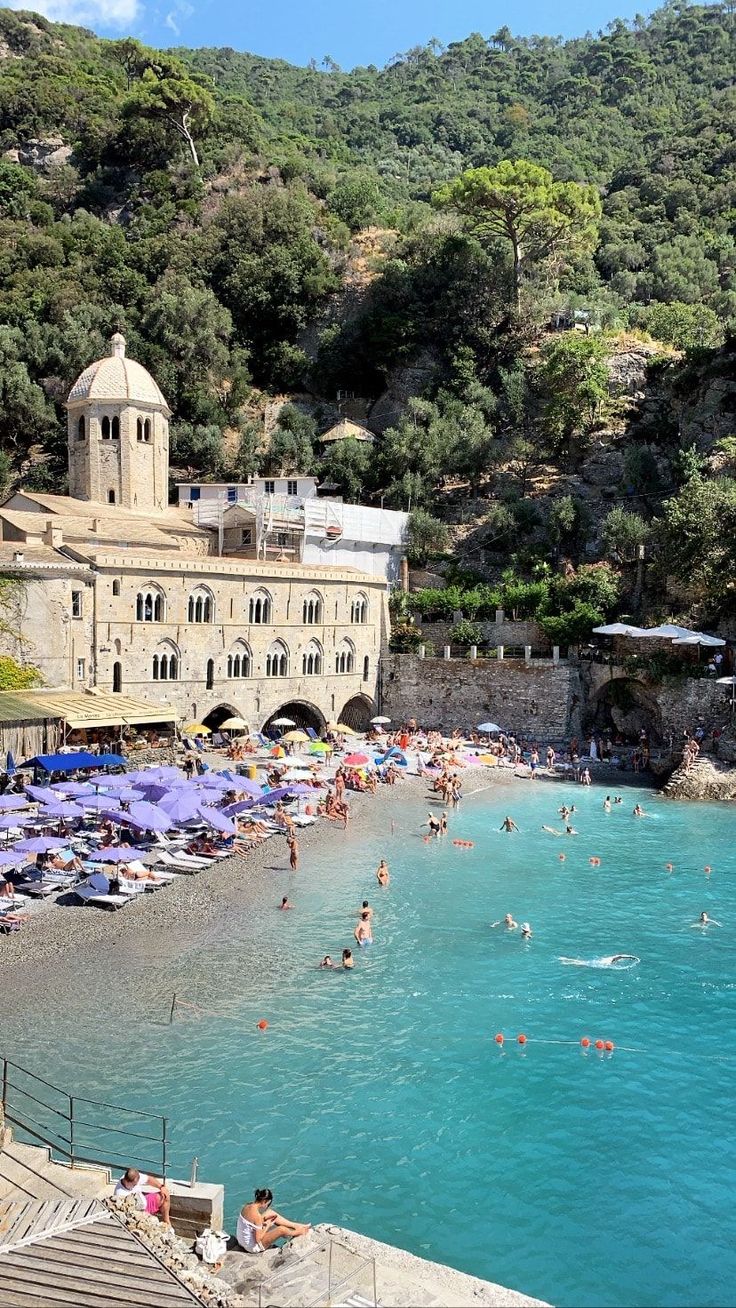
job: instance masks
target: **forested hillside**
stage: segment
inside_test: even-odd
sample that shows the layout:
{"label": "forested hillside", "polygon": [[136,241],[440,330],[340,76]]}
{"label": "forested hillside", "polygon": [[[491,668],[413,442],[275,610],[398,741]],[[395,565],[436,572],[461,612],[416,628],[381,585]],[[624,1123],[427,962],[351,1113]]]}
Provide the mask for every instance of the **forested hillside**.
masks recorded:
{"label": "forested hillside", "polygon": [[[351,414],[378,433],[375,447],[342,441],[318,467],[345,494],[422,508],[451,523],[453,543],[490,570],[511,551],[527,576],[545,559],[609,557],[620,568],[643,541],[662,542],[668,508],[697,480],[735,504],[729,438],[736,436],[729,332],[736,319],[736,90],[736,18],[731,4],[675,4],[628,24],[618,20],[604,33],[566,42],[549,37],[515,38],[507,28],[442,48],[436,41],[398,56],[385,68],[296,67],[227,49],[155,52],[130,39],[112,42],[22,11],[0,10],[0,473],[5,486],[21,471],[26,484],[61,490],[64,474],[63,399],[72,379],[120,328],[131,352],[154,372],[172,407],[173,461],[215,476],[316,466],[320,435],[343,410],[338,397],[351,394]],[[602,451],[616,460],[611,511],[631,519],[605,533],[600,507],[591,509],[586,464]],[[617,380],[617,357],[640,348],[636,384]],[[687,384],[712,414],[708,423],[688,405]],[[693,602],[729,606],[704,583]],[[471,532],[462,523],[469,494],[478,498]],[[442,529],[428,528],[435,552],[446,544]]]}

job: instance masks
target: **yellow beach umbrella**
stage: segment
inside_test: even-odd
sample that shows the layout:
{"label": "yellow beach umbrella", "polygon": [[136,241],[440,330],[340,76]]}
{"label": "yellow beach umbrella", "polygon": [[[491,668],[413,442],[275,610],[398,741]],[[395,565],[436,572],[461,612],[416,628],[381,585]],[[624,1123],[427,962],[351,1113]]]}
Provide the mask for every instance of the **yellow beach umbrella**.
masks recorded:
{"label": "yellow beach umbrella", "polygon": [[281,739],[284,741],[291,743],[304,743],[309,741],[309,738],[306,733],[298,729],[296,730],[292,730],[284,734]]}
{"label": "yellow beach umbrella", "polygon": [[231,730],[248,730],[249,725],[245,720],[240,717],[234,716],[223,721],[220,725],[220,729]]}
{"label": "yellow beach umbrella", "polygon": [[183,732],[186,734],[211,734],[211,729],[204,724],[196,723],[190,723],[183,727]]}
{"label": "yellow beach umbrella", "polygon": [[344,734],[353,736],[359,734],[345,723],[338,722],[335,729]]}

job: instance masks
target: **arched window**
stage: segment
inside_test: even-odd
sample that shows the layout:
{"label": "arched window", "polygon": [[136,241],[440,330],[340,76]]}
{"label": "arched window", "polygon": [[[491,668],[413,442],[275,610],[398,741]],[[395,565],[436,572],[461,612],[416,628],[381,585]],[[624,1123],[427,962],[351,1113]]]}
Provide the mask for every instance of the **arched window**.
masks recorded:
{"label": "arched window", "polygon": [[101,436],[103,440],[109,440],[111,436],[111,429],[110,418],[107,416],[103,416],[101,423]]}
{"label": "arched window", "polygon": [[265,675],[268,677],[286,677],[288,674],[288,668],[289,658],[288,651],[284,643],[280,641],[275,641],[269,649],[266,656]]}
{"label": "arched window", "polygon": [[368,601],[367,596],[361,592],[354,597],[351,607],[351,623],[356,624],[363,624],[367,623],[368,617]]}
{"label": "arched window", "polygon": [[316,591],[312,591],[304,598],[303,605],[303,625],[314,625],[321,624],[323,620],[323,607],[322,596]]}
{"label": "arched window", "polygon": [[302,675],[319,675],[322,671],[322,649],[318,641],[311,639],[302,656]]}
{"label": "arched window", "polygon": [[177,648],[170,642],[166,641],[161,644],[153,655],[152,668],[152,680],[178,680],[179,670],[179,654]]}
{"label": "arched window", "polygon": [[118,440],[120,436],[120,421],[118,416],[113,416],[111,424],[111,439]]}
{"label": "arched window", "polygon": [[353,673],[355,665],[355,650],[351,641],[344,639],[336,649],[335,658],[335,672],[339,674],[346,673]]}
{"label": "arched window", "polygon": [[[142,622],[163,622],[165,618],[165,604],[163,592],[156,586],[152,585],[139,592],[136,597],[136,620]],[[113,594],[115,584],[113,582]]]}
{"label": "arched window", "polygon": [[121,586],[120,581],[116,579],[112,583],[112,594],[116,597],[120,596],[121,590]]}
{"label": "arched window", "polygon": [[248,620],[251,625],[262,625],[271,623],[272,601],[270,594],[263,589],[259,589],[250,596],[248,610]]}
{"label": "arched window", "polygon": [[85,440],[86,431],[85,416],[80,416],[77,426],[77,438],[80,442]]}
{"label": "arched window", "polygon": [[114,489],[108,489],[108,504],[115,504],[116,500],[116,493]]}
{"label": "arched window", "polygon": [[370,671],[370,660],[368,655],[365,655],[363,663],[363,680],[368,682]]}
{"label": "arched window", "polygon": [[141,443],[144,439],[144,431],[143,420],[139,417],[136,424],[136,431],[137,441]]}
{"label": "arched window", "polygon": [[150,419],[146,419],[144,423],[144,440],[146,443],[150,442],[151,436],[151,423]]}
{"label": "arched window", "polygon": [[239,641],[232,647],[227,660],[227,675],[229,679],[248,678],[251,674],[251,655],[248,647],[243,641]]}
{"label": "arched window", "polygon": [[206,689],[211,690],[214,684],[214,677],[215,667],[213,659],[208,659],[206,666]]}
{"label": "arched window", "polygon": [[188,607],[188,622],[198,624],[214,622],[214,601],[211,593],[206,587],[199,587],[189,596]]}
{"label": "arched window", "polygon": [[115,662],[113,665],[113,670],[112,689],[113,693],[121,693],[122,689],[122,666],[120,662]]}

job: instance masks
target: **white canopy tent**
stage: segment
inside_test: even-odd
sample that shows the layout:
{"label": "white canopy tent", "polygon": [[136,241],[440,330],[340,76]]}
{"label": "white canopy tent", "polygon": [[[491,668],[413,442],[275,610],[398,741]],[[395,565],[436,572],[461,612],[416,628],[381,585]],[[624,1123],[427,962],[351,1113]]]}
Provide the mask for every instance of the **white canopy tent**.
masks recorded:
{"label": "white canopy tent", "polygon": [[608,635],[621,635],[636,639],[640,638],[669,639],[676,645],[699,645],[709,647],[725,646],[725,640],[683,627],[676,624],[661,624],[655,628],[645,629],[622,623],[613,623],[593,629],[593,634]]}

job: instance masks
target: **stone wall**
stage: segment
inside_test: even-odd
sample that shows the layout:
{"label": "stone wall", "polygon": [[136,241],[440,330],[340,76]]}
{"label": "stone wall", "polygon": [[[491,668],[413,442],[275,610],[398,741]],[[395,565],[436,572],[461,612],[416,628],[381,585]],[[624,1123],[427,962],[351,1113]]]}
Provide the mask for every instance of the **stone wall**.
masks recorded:
{"label": "stone wall", "polygon": [[[516,621],[505,619],[499,622],[481,621],[475,623],[483,633],[483,644],[491,648],[496,648],[501,645],[510,648],[522,648],[529,645],[537,652],[549,652],[552,646],[535,621]],[[436,652],[441,653],[444,646],[453,643],[453,624],[449,622],[422,622],[417,617],[416,622],[427,642],[431,642]]]}
{"label": "stone wall", "polygon": [[421,660],[414,654],[386,656],[383,669],[383,710],[396,724],[414,716],[422,726],[447,730],[474,725],[489,719],[497,722],[507,730],[539,740],[562,740],[578,729],[577,723],[581,692],[579,673],[576,665],[565,662],[555,664],[547,660],[536,660],[531,663],[431,658]]}
{"label": "stone wall", "polygon": [[671,734],[676,746],[685,729],[693,733],[699,725],[708,733],[716,726],[720,726],[730,719],[729,688],[716,685],[715,681],[702,678],[669,678],[661,684],[651,687],[661,712],[664,735]]}

